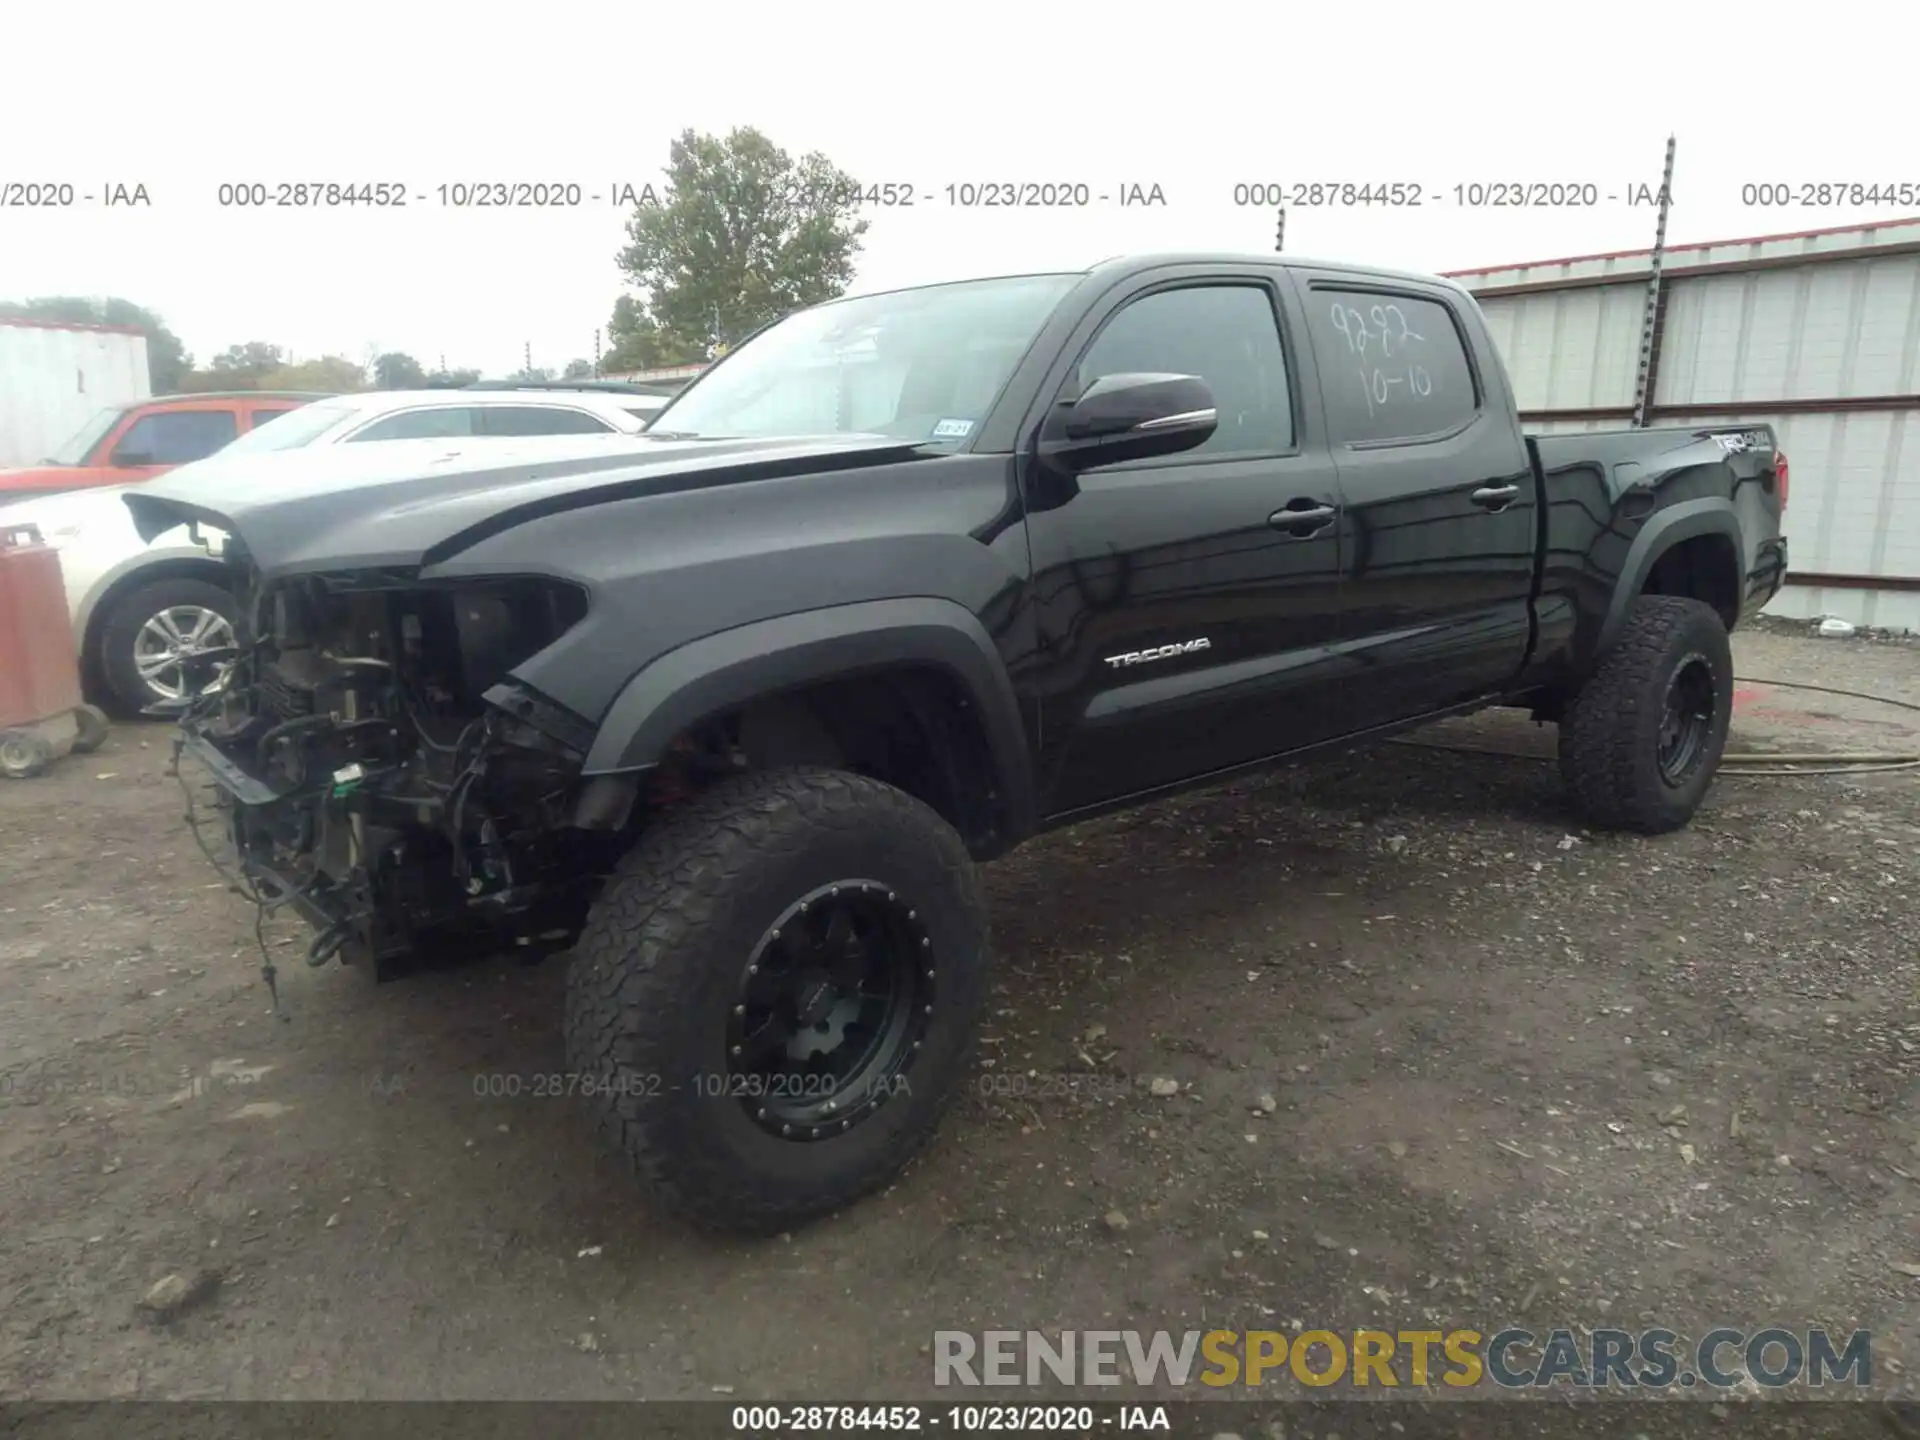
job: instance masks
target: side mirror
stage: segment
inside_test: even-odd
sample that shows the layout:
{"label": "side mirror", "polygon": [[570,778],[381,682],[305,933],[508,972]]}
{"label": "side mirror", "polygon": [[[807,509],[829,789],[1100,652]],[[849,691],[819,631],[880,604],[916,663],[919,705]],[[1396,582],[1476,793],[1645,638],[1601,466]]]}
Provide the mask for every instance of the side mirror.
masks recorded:
{"label": "side mirror", "polygon": [[1124,373],[1099,377],[1075,400],[1061,402],[1046,422],[1041,439],[1041,452],[1046,458],[1072,470],[1182,452],[1204,443],[1218,428],[1215,400],[1205,381],[1196,376],[1153,373]]}
{"label": "side mirror", "polygon": [[122,449],[115,452],[111,458],[110,464],[117,468],[135,468],[152,466],[155,462],[150,452]]}

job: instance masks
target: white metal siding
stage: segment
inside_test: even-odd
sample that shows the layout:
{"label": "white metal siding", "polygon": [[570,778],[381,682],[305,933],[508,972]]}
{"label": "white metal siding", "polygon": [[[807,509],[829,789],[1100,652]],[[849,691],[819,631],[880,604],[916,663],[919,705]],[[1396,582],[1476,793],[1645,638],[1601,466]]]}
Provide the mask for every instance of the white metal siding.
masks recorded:
{"label": "white metal siding", "polygon": [[1901,631],[1920,631],[1920,592],[1795,585],[1784,588],[1765,609],[1770,615],[1809,620],[1834,616],[1855,625]]}
{"label": "white metal siding", "polygon": [[[1701,267],[1859,259],[1862,252],[1909,246],[1920,240],[1920,219],[1912,218],[1828,230],[1668,246],[1663,268],[1669,279]],[[1447,273],[1470,290],[1485,291],[1515,285],[1554,286],[1616,282],[1632,278],[1645,279],[1651,268],[1651,251],[1641,250]]]}
{"label": "white metal siding", "polygon": [[1567,409],[1632,405],[1640,329],[1646,293],[1644,284],[1625,284],[1489,298],[1481,304],[1497,349],[1501,354],[1522,410]]}
{"label": "white metal siding", "polygon": [[[1785,523],[1792,573],[1920,579],[1920,409],[1751,413],[1740,405],[1920,395],[1920,254],[1859,254],[1859,250],[1912,241],[1920,225],[1908,222],[1858,232],[1687,247],[1672,252],[1658,362],[1654,424],[1704,425],[1756,421],[1771,424],[1791,465],[1791,496]],[[1587,280],[1586,286],[1487,296],[1481,303],[1523,412],[1630,406],[1632,402],[1647,262],[1644,255],[1523,266],[1456,277],[1471,290],[1555,280]],[[1920,630],[1920,591],[1787,585],[1769,608],[1793,616],[1837,615],[1854,623]],[[1801,258],[1808,262],[1770,269],[1688,275],[1687,265]],[[1624,419],[1598,418],[1532,423],[1529,428],[1547,432],[1618,429]],[[1724,405],[1724,412],[1679,420],[1660,417],[1657,407]]]}
{"label": "white metal siding", "polygon": [[[1920,410],[1906,411],[1826,412],[1752,417],[1731,413],[1667,424],[1714,426],[1756,419],[1771,426],[1790,462],[1790,495],[1784,531],[1788,538],[1790,571],[1840,575],[1920,576]],[[1767,607],[1770,613],[1804,617],[1836,615],[1853,623],[1899,629],[1920,629],[1920,592],[1789,585]],[[1537,433],[1573,433],[1623,428],[1620,420],[1551,420],[1526,427]]]}
{"label": "white metal siding", "polygon": [[151,394],[145,336],[120,332],[0,323],[0,466],[35,464],[51,455],[101,409],[145,399]]}
{"label": "white metal siding", "polygon": [[1787,269],[1676,280],[1668,289],[1655,405],[1840,398],[1917,393],[1920,379],[1920,256],[1904,255],[1871,260],[1835,261]]}

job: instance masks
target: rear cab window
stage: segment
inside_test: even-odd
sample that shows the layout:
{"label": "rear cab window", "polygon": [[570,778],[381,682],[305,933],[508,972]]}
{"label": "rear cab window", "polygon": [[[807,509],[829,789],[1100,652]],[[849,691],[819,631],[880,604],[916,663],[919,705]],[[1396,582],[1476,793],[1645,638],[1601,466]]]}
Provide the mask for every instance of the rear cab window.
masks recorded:
{"label": "rear cab window", "polygon": [[1330,437],[1334,445],[1372,445],[1416,442],[1456,433],[1479,413],[1482,396],[1452,308],[1437,300],[1383,290],[1339,287],[1316,283],[1307,294],[1308,327],[1318,366]]}

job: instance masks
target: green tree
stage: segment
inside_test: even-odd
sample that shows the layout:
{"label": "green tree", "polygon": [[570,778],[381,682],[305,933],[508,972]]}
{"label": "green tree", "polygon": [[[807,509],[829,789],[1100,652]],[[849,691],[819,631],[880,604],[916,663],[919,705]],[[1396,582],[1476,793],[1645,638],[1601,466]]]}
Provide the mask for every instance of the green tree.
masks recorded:
{"label": "green tree", "polygon": [[481,378],[481,372],[477,369],[457,369],[453,370],[437,369],[426,376],[423,382],[426,388],[460,388],[478,382]]}
{"label": "green tree", "polygon": [[206,373],[222,382],[229,388],[257,388],[262,377],[282,367],[285,362],[281,347],[256,341],[229,347],[211,361]]}
{"label": "green tree", "polygon": [[427,373],[417,360],[402,352],[388,352],[379,355],[371,362],[376,388],[383,390],[416,389],[426,385]]}
{"label": "green tree", "polygon": [[701,341],[668,335],[649,312],[644,301],[630,293],[617,297],[608,330],[610,349],[602,360],[603,372],[618,373],[688,363],[706,359],[706,346]]}
{"label": "green tree", "polygon": [[119,297],[86,297],[54,296],[29,299],[23,302],[0,302],[0,317],[53,320],[73,324],[105,324],[134,326],[146,336],[150,386],[155,395],[176,394],[192,367],[191,358],[180,339],[169,330],[157,313]]}
{"label": "green tree", "polygon": [[551,370],[545,367],[523,367],[507,377],[507,381],[519,383],[549,383],[554,378]]}
{"label": "green tree", "polygon": [[255,389],[310,391],[329,393],[350,393],[365,389],[367,385],[366,371],[359,362],[339,355],[329,355],[296,364],[283,364],[259,377]]}
{"label": "green tree", "polygon": [[564,380],[584,380],[593,378],[595,373],[593,362],[583,358],[577,358],[567,363],[560,377]]}
{"label": "green tree", "polygon": [[818,151],[796,158],[754,128],[736,128],[723,138],[687,130],[671,144],[665,192],[656,203],[640,202],[626,226],[629,243],[616,258],[628,281],[647,296],[623,314],[617,303],[612,330],[616,347],[653,352],[641,365],[705,360],[715,346],[731,346],[784,313],[840,295],[850,282],[867,221],[857,216],[856,181]]}

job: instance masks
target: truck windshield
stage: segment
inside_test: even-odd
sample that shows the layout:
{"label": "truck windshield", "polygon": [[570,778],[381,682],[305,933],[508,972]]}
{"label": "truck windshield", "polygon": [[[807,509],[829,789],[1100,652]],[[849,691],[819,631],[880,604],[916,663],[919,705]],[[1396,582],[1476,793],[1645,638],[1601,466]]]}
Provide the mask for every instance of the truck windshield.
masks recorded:
{"label": "truck windshield", "polygon": [[357,411],[347,406],[312,403],[287,412],[255,427],[245,435],[223,447],[221,455],[270,452],[304,447]]}
{"label": "truck windshield", "polygon": [[90,451],[108,432],[125,412],[126,406],[105,408],[99,411],[45,462],[52,465],[75,466],[83,464]]}
{"label": "truck windshield", "polygon": [[1074,275],[1039,275],[931,286],[835,302],[795,313],[757,336],[683,392],[649,428],[671,439],[818,434],[876,434],[920,442],[960,444],[980,423],[1055,305],[1079,277]]}

